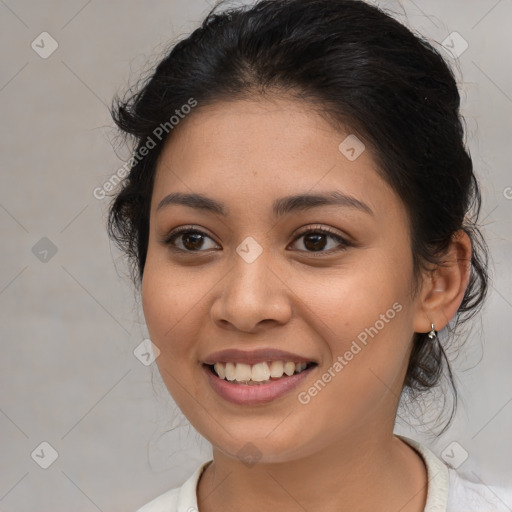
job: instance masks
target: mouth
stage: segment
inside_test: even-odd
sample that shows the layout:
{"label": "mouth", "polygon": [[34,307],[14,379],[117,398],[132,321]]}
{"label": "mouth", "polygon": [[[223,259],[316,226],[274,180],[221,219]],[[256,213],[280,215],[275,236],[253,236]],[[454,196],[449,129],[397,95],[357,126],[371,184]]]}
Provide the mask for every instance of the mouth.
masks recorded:
{"label": "mouth", "polygon": [[240,406],[264,406],[278,399],[290,394],[292,390],[305,381],[318,365],[316,362],[300,362],[296,363],[289,361],[263,361],[252,365],[243,363],[221,362],[212,364],[202,363],[203,371],[213,391],[224,400]]}
{"label": "mouth", "polygon": [[214,375],[220,379],[234,384],[252,386],[263,385],[270,382],[289,378],[317,366],[317,362],[307,362],[275,361],[263,361],[252,365],[244,363],[223,362],[219,362],[212,364],[204,364],[205,367]]}

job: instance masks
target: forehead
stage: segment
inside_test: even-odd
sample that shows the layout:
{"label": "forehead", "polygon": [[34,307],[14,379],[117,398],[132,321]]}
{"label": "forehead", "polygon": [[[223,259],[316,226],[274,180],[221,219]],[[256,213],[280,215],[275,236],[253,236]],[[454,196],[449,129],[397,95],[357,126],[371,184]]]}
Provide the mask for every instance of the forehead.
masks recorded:
{"label": "forehead", "polygon": [[171,192],[189,193],[193,192],[221,196],[228,191],[231,200],[244,201],[248,206],[252,200],[258,201],[298,193],[332,190],[339,190],[377,208],[379,201],[386,203],[397,198],[379,174],[370,148],[348,130],[337,130],[306,103],[285,98],[274,98],[270,100],[247,100],[215,103],[206,107],[200,105],[174,129],[159,157],[153,195],[153,207]]}
{"label": "forehead", "polygon": [[335,141],[343,135],[336,131],[314,110],[313,106],[305,102],[283,97],[264,99],[238,100],[226,102],[218,102],[204,106],[198,105],[173,131],[164,150],[170,150],[174,153],[179,152],[183,145],[193,145],[195,150],[212,151],[226,155],[232,161],[240,158],[257,157],[261,162],[274,155],[291,156],[307,152],[310,156],[314,154],[314,140],[320,136],[324,139],[329,136]]}

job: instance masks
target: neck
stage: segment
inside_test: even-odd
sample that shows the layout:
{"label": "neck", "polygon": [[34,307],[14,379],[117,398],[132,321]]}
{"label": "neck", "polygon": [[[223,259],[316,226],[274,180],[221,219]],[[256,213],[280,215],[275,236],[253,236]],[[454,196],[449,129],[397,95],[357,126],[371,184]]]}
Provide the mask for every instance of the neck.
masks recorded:
{"label": "neck", "polygon": [[392,430],[382,429],[377,433],[373,430],[353,432],[338,442],[304,457],[285,462],[273,463],[259,462],[250,466],[215,449],[213,450],[214,460],[203,473],[197,490],[199,511],[203,512],[243,510],[247,512],[266,510],[279,510],[283,512],[301,510],[321,510],[325,512],[346,512],[356,510],[363,512],[373,512],[377,510],[399,510],[403,512],[424,512],[427,492],[427,472],[421,456],[412,448],[393,435]]}

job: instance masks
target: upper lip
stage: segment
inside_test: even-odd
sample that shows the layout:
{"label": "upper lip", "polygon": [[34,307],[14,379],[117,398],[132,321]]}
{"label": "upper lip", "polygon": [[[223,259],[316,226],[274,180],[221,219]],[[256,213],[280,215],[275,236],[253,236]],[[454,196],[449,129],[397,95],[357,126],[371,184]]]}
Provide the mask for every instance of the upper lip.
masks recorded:
{"label": "upper lip", "polygon": [[289,361],[298,363],[303,362],[307,363],[312,362],[317,362],[312,359],[304,357],[293,353],[271,348],[265,348],[249,351],[231,348],[233,349],[229,349],[220,351],[211,354],[204,359],[203,363],[209,365],[221,362],[243,363],[252,365],[265,361]]}

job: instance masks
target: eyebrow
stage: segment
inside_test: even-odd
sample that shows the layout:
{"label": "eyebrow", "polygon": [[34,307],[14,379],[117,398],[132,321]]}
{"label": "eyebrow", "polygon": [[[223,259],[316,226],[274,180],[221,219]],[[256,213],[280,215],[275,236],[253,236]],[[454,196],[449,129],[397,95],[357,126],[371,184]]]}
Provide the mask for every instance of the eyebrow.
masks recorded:
{"label": "eyebrow", "polygon": [[[349,195],[336,191],[326,193],[310,194],[299,194],[287,196],[274,201],[272,210],[275,217],[280,217],[296,211],[304,211],[317,207],[333,205],[354,208],[371,215],[375,215],[367,204]],[[190,193],[179,193],[175,192],[168,195],[161,200],[158,205],[156,211],[173,204],[182,205],[220,215],[226,217],[230,214],[224,203],[217,201],[202,194]]]}

